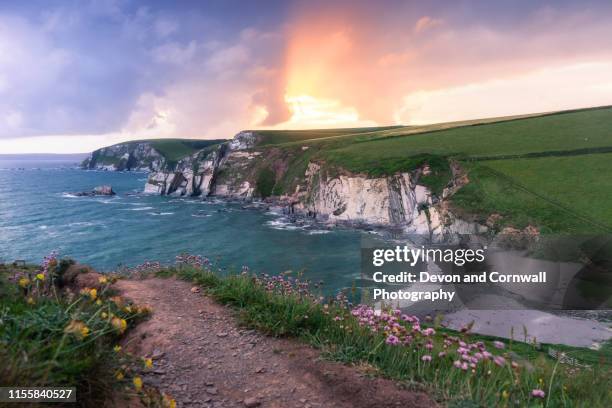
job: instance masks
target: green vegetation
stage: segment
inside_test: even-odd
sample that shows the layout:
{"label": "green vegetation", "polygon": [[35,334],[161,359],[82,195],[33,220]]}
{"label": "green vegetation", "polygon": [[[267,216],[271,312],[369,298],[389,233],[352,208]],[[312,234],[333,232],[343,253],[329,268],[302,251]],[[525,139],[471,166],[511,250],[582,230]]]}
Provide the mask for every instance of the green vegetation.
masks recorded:
{"label": "green vegetation", "polygon": [[270,168],[265,167],[259,171],[256,183],[256,190],[259,195],[263,198],[269,197],[272,193],[273,189],[275,185],[275,174]]}
{"label": "green vegetation", "polygon": [[[498,338],[455,332],[438,327],[435,321],[416,326],[412,317],[400,318],[392,311],[385,315],[400,323],[398,327],[376,317],[362,318],[369,315],[370,309],[362,307],[351,310],[346,298],[338,297],[332,303],[322,304],[308,288],[308,283],[296,278],[256,276],[246,273],[222,277],[207,269],[186,266],[160,270],[156,275],[164,277],[176,276],[200,285],[219,302],[233,306],[244,324],[275,336],[290,336],[297,337],[319,348],[325,357],[345,363],[371,367],[371,373],[388,377],[404,382],[407,386],[426,390],[443,402],[453,406],[530,406],[567,407],[580,406],[607,407],[611,398],[612,378],[609,365],[612,357],[612,346],[608,344],[601,352],[556,345],[532,345],[516,341],[506,342],[501,351]],[[493,355],[480,361],[472,368],[467,364],[462,367],[461,348],[477,344],[480,350],[493,350]],[[552,348],[580,362],[578,366],[561,363],[548,355]],[[407,345],[395,342],[407,329],[414,340]],[[534,396],[534,390],[542,390],[544,397]],[[383,329],[387,324],[394,329]]]}
{"label": "green vegetation", "polygon": [[191,139],[153,139],[146,141],[151,143],[152,146],[170,162],[175,162],[196,152],[207,147],[215,145],[226,141],[222,139],[203,140]]}
{"label": "green vegetation", "polygon": [[405,128],[402,126],[390,126],[386,127],[347,128],[327,129],[295,130],[252,130],[259,138],[258,146],[262,146],[275,144],[290,143],[316,139],[320,139],[358,135],[365,133],[376,132],[401,128]]}
{"label": "green vegetation", "polygon": [[[510,225],[522,228],[530,224],[546,232],[602,232],[612,230],[612,211],[608,201],[612,191],[612,183],[606,175],[612,170],[612,140],[609,135],[612,124],[612,108],[604,107],[539,115],[490,119],[423,126],[401,127],[386,129],[352,129],[333,135],[329,132],[317,131],[308,139],[308,131],[287,132],[264,139],[263,148],[281,149],[291,153],[288,169],[297,168],[302,175],[307,163],[303,157],[323,164],[332,175],[342,170],[376,177],[410,171],[428,164],[433,172],[419,181],[439,194],[451,179],[448,161],[454,160],[467,171],[470,182],[453,197],[452,203],[457,212],[470,218],[476,217],[483,221],[493,213],[501,215],[500,226]],[[299,176],[293,172],[284,176],[280,182],[285,192],[291,189]],[[309,147],[305,152],[297,152],[301,146]]]}
{"label": "green vegetation", "polygon": [[120,383],[118,376],[123,377],[127,372],[127,356],[120,356],[113,348],[131,323],[147,313],[144,309],[123,307],[117,299],[111,299],[110,280],[96,283],[97,288],[87,288],[76,294],[69,292],[65,284],[65,273],[73,263],[68,261],[58,261],[52,257],[47,259],[41,268],[30,266],[24,267],[0,266],[0,362],[0,386],[34,386],[78,387],[77,399],[82,406],[100,406],[114,395],[113,391]]}

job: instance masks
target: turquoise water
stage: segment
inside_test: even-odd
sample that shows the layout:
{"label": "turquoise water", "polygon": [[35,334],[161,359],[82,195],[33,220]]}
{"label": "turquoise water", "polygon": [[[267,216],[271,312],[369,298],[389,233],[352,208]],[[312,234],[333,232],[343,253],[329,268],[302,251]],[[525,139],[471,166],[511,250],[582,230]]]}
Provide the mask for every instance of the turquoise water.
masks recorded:
{"label": "turquoise water", "polygon": [[[0,159],[0,261],[23,259],[29,262],[38,262],[53,250],[103,271],[111,271],[119,265],[135,266],[146,261],[173,262],[176,255],[185,252],[209,257],[225,268],[239,270],[245,264],[255,271],[273,274],[290,270],[301,271],[311,280],[323,280],[328,291],[349,287],[358,276],[360,268],[360,232],[345,230],[328,231],[315,226],[299,227],[290,223],[280,215],[253,209],[243,209],[241,205],[219,202],[205,202],[200,199],[172,198],[139,194],[146,180],[146,173],[94,172],[65,168],[69,162],[19,162]],[[86,191],[103,184],[110,184],[117,193],[116,197],[75,197],[70,193]]]}

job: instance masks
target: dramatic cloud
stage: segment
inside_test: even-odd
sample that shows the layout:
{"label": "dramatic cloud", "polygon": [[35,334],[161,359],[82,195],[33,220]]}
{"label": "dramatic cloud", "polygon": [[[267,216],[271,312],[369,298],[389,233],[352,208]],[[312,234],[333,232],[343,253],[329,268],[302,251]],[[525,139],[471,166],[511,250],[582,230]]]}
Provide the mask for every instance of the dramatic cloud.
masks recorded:
{"label": "dramatic cloud", "polygon": [[75,5],[62,2],[5,2],[0,7],[0,151],[80,151],[127,139],[156,137],[227,138],[244,128],[308,128],[434,122],[608,104],[612,104],[611,86],[606,74],[612,66],[611,26],[612,6],[605,2],[519,1],[508,4],[465,0],[452,3],[389,1],[381,3],[363,1],[259,2],[232,1],[196,3],[142,2],[127,0],[93,0]]}

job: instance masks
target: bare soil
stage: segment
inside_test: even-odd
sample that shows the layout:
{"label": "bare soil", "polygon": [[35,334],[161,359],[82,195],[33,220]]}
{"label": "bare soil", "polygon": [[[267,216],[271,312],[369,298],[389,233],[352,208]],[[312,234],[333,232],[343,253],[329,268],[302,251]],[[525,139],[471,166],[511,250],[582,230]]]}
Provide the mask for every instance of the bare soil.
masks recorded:
{"label": "bare soil", "polygon": [[115,285],[122,295],[140,305],[150,305],[153,310],[151,317],[132,330],[124,341],[124,348],[137,356],[152,357],[155,365],[143,378],[145,383],[171,395],[180,407],[263,407],[278,408],[337,407],[342,408],[391,407],[431,407],[437,405],[427,394],[404,389],[391,380],[373,377],[363,368],[349,366],[322,360],[318,351],[295,340],[272,338],[240,326],[232,310],[216,303],[201,293],[197,293],[189,283],[172,279],[157,279],[121,280]]}

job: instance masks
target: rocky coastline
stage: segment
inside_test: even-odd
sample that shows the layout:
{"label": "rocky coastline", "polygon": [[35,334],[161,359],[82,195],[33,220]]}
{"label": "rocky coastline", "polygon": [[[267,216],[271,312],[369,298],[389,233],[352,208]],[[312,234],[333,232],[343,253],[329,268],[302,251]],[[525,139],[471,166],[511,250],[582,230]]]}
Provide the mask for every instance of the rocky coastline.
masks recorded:
{"label": "rocky coastline", "polygon": [[[289,163],[274,149],[258,146],[258,135],[250,131],[244,131],[237,134],[232,140],[204,148],[175,162],[170,162],[148,142],[128,142],[94,151],[82,164],[83,169],[130,171],[148,171],[148,178],[143,190],[145,194],[223,199],[265,208],[271,207],[296,222],[312,222],[329,227],[340,225],[363,229],[382,228],[410,234],[424,235],[441,241],[458,234],[477,234],[486,232],[486,226],[458,219],[449,209],[448,200],[466,181],[460,169],[453,168],[453,176],[441,195],[433,194],[429,188],[419,183],[420,178],[430,170],[426,165],[412,171],[379,177],[330,171],[323,163],[308,161],[303,173],[296,176],[280,190],[276,188],[289,169]],[[266,181],[272,186],[266,192]],[[307,150],[303,146],[298,155]]]}

